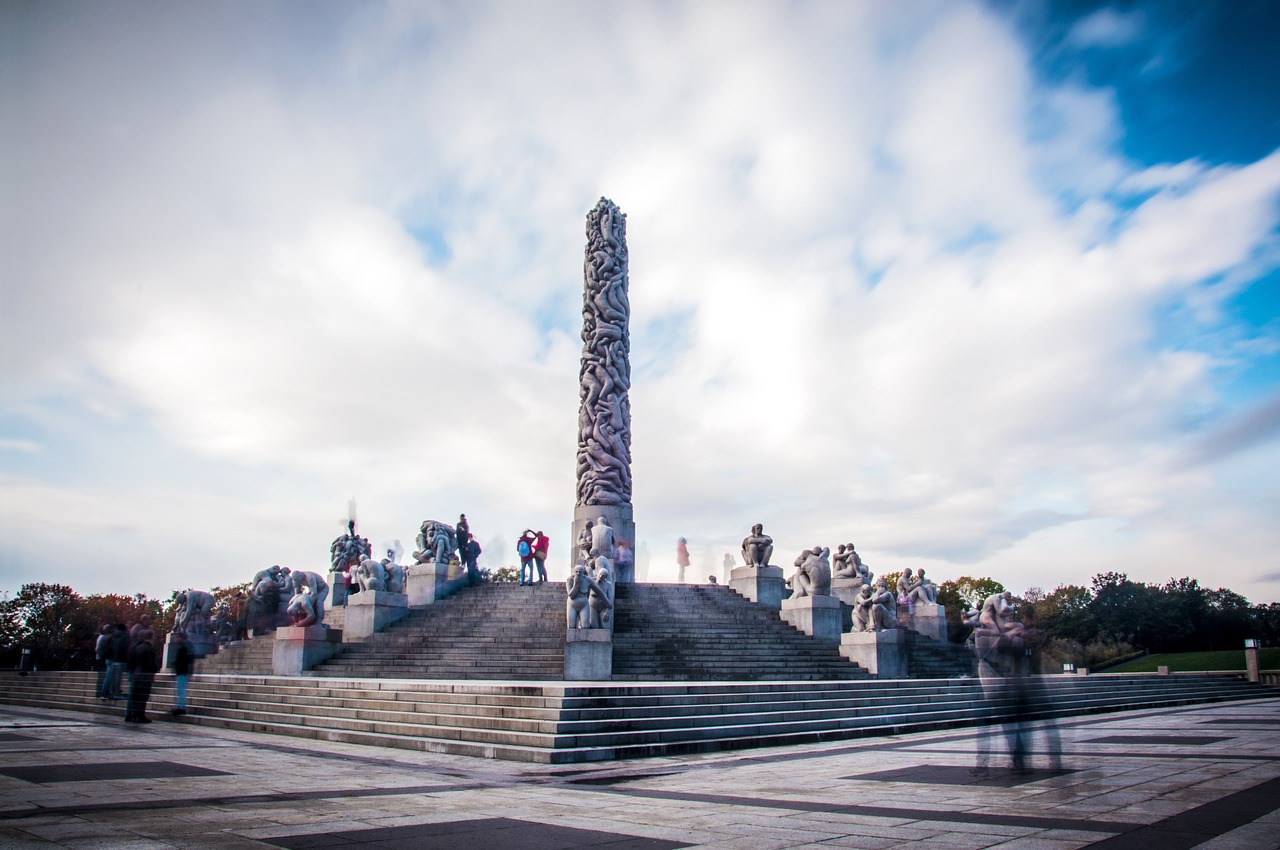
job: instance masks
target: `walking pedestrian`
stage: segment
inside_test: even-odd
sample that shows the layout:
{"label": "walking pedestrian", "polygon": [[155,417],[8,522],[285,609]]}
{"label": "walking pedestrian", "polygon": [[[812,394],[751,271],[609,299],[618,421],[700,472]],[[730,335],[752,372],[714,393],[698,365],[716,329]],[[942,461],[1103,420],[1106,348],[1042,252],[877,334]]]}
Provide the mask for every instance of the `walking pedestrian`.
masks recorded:
{"label": "walking pedestrian", "polygon": [[110,694],[106,691],[106,686],[109,679],[110,664],[109,657],[111,638],[114,632],[113,627],[109,624],[104,624],[96,641],[95,648],[95,667],[98,672],[98,676],[96,681],[95,696],[100,699],[110,699]]}

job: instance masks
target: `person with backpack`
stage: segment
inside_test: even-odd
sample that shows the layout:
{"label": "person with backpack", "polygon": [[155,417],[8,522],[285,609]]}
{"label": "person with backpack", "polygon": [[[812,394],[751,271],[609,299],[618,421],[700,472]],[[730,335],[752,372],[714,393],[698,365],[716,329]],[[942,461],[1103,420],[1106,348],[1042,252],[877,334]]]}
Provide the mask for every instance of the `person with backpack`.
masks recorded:
{"label": "person with backpack", "polygon": [[517,551],[521,564],[519,585],[533,585],[533,548],[536,538],[531,529],[526,529],[517,542]]}

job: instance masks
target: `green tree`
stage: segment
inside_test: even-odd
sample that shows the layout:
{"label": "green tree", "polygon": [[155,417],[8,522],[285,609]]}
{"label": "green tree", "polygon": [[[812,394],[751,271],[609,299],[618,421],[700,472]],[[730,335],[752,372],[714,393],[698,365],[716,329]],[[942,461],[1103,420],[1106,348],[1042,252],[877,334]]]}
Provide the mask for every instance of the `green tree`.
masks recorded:
{"label": "green tree", "polygon": [[1088,588],[1076,585],[1061,585],[1043,599],[1035,603],[1035,619],[1037,626],[1052,637],[1084,644],[1096,637],[1097,629],[1090,609],[1094,593]]}
{"label": "green tree", "polygon": [[1005,586],[996,580],[986,577],[977,578],[965,576],[958,579],[943,582],[938,588],[938,603],[944,606],[946,611],[948,630],[948,639],[953,642],[962,642],[968,637],[968,628],[962,622],[962,609],[979,607],[986,598],[995,593],[1003,592]]}
{"label": "green tree", "polygon": [[71,587],[59,584],[33,583],[22,586],[16,595],[0,604],[0,619],[4,624],[0,629],[12,654],[24,648],[31,649],[35,656],[35,663],[47,668],[60,669],[74,662],[78,639],[94,627],[85,619],[83,600]]}
{"label": "green tree", "polygon": [[519,581],[519,568],[512,566],[502,566],[495,570],[492,575],[492,581],[499,582],[509,582],[513,583]]}

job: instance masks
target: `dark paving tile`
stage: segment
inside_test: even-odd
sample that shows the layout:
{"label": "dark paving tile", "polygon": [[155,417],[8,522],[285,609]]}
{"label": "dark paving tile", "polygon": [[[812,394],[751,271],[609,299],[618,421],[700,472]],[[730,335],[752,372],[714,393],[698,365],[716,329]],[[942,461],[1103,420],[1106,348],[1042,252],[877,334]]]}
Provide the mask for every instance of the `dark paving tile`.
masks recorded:
{"label": "dark paving tile", "polygon": [[848,780],[853,780],[994,787],[1013,787],[1078,772],[1073,769],[1046,770],[1036,769],[1020,772],[1003,769],[988,770],[985,775],[973,776],[971,767],[944,765],[920,765],[905,768],[841,777]]}
{"label": "dark paving tile", "polygon": [[1280,726],[1280,718],[1272,717],[1263,717],[1261,718],[1226,718],[1214,719],[1199,721],[1203,725],[1248,726]]}
{"label": "dark paving tile", "polygon": [[152,762],[131,762],[28,766],[0,768],[0,773],[20,780],[40,784],[68,782],[132,779],[149,779],[232,775],[226,772],[178,763],[156,761]]}
{"label": "dark paving tile", "polygon": [[1152,744],[1197,746],[1232,740],[1234,737],[1166,735],[1114,735],[1084,740],[1080,743],[1133,744]]}
{"label": "dark paving tile", "polygon": [[0,733],[0,742],[16,742],[40,740],[39,738],[15,733]]}
{"label": "dark paving tile", "polygon": [[608,785],[614,785],[634,781],[672,775],[672,771],[661,772],[626,774],[616,774],[592,777],[585,777],[566,780],[570,784],[593,785],[599,786]]}
{"label": "dark paving tile", "polygon": [[1269,781],[1143,827],[1098,842],[1089,846],[1106,850],[1185,850],[1244,825],[1280,808],[1280,778]]}
{"label": "dark paving tile", "polygon": [[462,843],[476,850],[486,848],[520,848],[524,850],[567,850],[571,848],[596,847],[608,850],[670,850],[691,846],[683,843],[503,818],[488,818],[409,826],[391,827],[264,839],[267,843],[293,850],[312,850],[316,848],[349,848],[353,850],[456,850]]}

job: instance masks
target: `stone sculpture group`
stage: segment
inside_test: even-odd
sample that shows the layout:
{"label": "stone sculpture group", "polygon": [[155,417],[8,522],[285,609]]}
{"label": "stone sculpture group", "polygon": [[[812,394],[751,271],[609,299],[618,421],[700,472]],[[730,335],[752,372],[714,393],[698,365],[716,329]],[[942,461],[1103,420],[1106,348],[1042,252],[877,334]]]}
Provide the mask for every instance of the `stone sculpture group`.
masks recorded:
{"label": "stone sculpture group", "polygon": [[585,525],[575,548],[576,562],[566,582],[566,613],[568,629],[612,629],[612,611],[614,606],[615,562],[619,548],[615,542],[613,530],[603,515]]}

